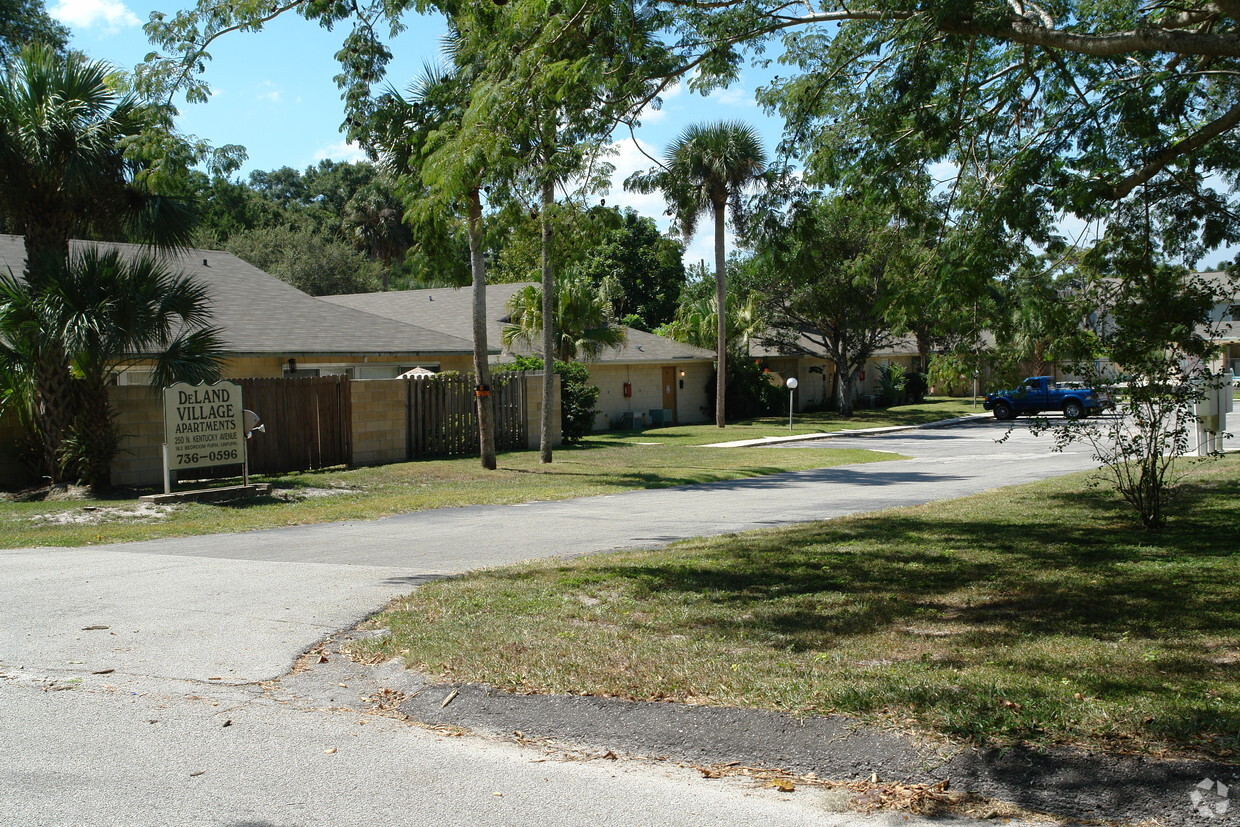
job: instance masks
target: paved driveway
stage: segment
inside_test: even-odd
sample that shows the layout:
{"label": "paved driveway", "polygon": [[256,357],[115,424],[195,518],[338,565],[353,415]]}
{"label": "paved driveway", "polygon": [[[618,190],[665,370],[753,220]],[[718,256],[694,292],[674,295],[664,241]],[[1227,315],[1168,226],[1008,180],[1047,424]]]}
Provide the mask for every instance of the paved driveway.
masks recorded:
{"label": "paved driveway", "polygon": [[385,519],[71,549],[9,550],[0,553],[0,663],[88,672],[106,668],[137,675],[244,683],[276,677],[288,670],[296,656],[329,632],[353,624],[392,598],[431,578],[528,559],[657,546],[679,539],[792,523],[946,498],[1089,467],[1084,453],[1054,454],[1020,428],[1006,444],[995,443],[1004,430],[984,422],[960,427],[792,444],[786,450],[862,447],[910,455],[916,459],[789,473],[744,480],[512,506],[479,506],[413,513]]}
{"label": "paved driveway", "polygon": [[382,520],[76,549],[0,551],[0,775],[0,823],[9,824],[545,824],[868,823],[856,816],[833,817],[803,796],[790,805],[763,793],[703,789],[683,776],[633,767],[550,767],[513,748],[443,739],[420,730],[277,703],[255,683],[285,674],[298,654],[335,629],[350,626],[390,598],[434,577],[525,559],[660,545],[676,539],[803,521],[954,496],[1089,467],[1082,453],[1052,454],[1021,429],[1000,446],[996,428],[986,423],[941,430],[833,440],[787,450],[858,446],[907,454],[912,460],[783,474],[749,480],[518,506],[473,507],[411,514]]}

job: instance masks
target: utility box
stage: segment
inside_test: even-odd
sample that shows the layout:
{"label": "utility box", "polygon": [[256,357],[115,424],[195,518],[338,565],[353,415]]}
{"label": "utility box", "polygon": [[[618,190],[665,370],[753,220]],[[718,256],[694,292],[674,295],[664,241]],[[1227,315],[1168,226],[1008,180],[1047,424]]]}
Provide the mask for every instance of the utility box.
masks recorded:
{"label": "utility box", "polygon": [[639,430],[643,430],[645,416],[643,412],[624,411],[621,416],[621,429],[626,431]]}
{"label": "utility box", "polygon": [[672,411],[669,409],[658,408],[649,410],[649,417],[650,427],[655,428],[668,426],[672,424]]}

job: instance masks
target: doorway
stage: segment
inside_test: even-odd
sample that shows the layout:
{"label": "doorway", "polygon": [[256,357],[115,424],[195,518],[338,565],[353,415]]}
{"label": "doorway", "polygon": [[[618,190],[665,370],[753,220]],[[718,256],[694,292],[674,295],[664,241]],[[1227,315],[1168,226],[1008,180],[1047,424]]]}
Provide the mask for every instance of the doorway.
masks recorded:
{"label": "doorway", "polygon": [[675,366],[664,366],[662,370],[662,408],[672,411],[671,424],[678,424],[678,412],[676,402],[676,391],[677,387],[676,370]]}

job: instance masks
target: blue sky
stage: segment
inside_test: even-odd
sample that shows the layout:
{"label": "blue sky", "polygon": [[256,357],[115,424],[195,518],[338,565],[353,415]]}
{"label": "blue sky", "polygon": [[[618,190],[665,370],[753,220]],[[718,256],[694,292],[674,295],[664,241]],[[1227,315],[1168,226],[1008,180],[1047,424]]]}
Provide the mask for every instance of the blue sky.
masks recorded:
{"label": "blue sky", "polygon": [[[181,105],[180,129],[216,144],[241,144],[250,154],[242,173],[288,166],[302,169],[322,159],[361,160],[363,153],[347,144],[339,130],[343,107],[333,77],[339,71],[333,57],[345,33],[328,31],[291,13],[269,23],[261,33],[233,33],[216,42],[205,76],[215,91],[209,104]],[[774,71],[747,71],[738,84],[704,98],[679,87],[667,94],[662,110],[647,112],[636,135],[642,149],[658,158],[679,131],[690,123],[739,118],[756,126],[773,156],[783,122],[764,114],[754,101],[754,90]],[[155,9],[170,15],[183,6],[140,6],[133,0],[47,0],[48,12],[70,27],[75,48],[129,70],[153,49],[140,27]],[[388,82],[403,90],[426,62],[437,60],[442,24],[438,18],[410,18],[408,30],[391,43],[395,58],[389,67]],[[617,167],[606,203],[631,207],[658,220],[662,229],[668,228],[661,196],[624,193],[621,183],[629,173],[652,166],[627,133],[616,136],[618,155],[610,161]],[[710,227],[704,224],[686,249],[685,262],[713,261]]]}

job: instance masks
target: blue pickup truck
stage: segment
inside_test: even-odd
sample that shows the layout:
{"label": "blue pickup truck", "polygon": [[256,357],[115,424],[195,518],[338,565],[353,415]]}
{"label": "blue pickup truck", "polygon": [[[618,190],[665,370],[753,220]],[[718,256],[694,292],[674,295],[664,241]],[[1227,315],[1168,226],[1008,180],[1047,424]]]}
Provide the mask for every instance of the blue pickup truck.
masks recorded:
{"label": "blue pickup truck", "polygon": [[988,394],[983,404],[984,408],[993,412],[996,419],[1009,420],[1021,415],[1032,415],[1047,411],[1058,411],[1070,419],[1079,419],[1099,413],[1114,405],[1109,397],[1094,390],[1075,383],[1056,383],[1052,377],[1040,376],[1025,379],[1017,389],[1001,391]]}

